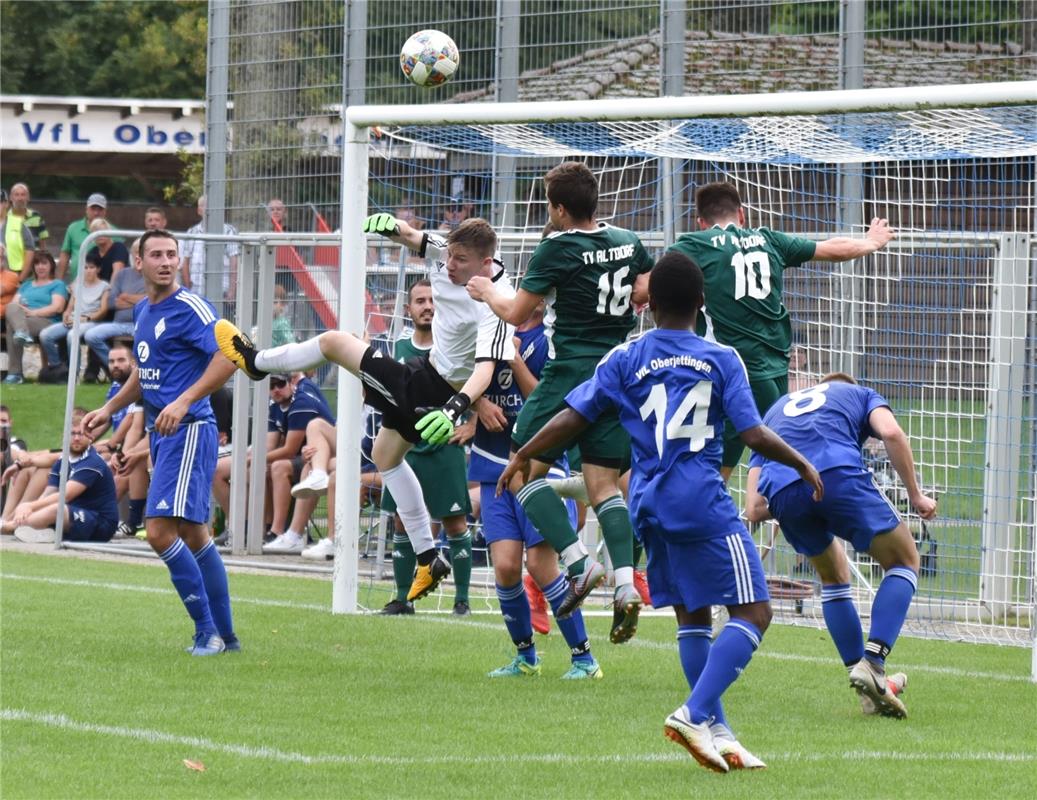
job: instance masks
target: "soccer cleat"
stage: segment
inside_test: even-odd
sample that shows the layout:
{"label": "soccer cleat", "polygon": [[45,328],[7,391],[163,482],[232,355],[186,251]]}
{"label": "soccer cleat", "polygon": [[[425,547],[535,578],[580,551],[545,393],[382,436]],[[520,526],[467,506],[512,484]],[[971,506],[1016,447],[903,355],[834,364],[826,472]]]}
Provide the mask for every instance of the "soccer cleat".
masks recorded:
{"label": "soccer cleat", "polygon": [[667,717],[664,724],[664,735],[687,750],[700,765],[715,772],[725,773],[729,771],[729,765],[717,749],[709,725],[705,722],[696,724],[689,721],[683,705]]}
{"label": "soccer cleat", "polygon": [[379,614],[382,615],[411,615],[415,614],[415,610],[413,604],[409,602],[393,599],[383,607]]}
{"label": "soccer cleat", "polygon": [[564,618],[569,616],[582,604],[585,599],[606,576],[606,572],[603,566],[595,560],[589,557],[585,559],[584,572],[574,578],[570,578],[567,592],[556,612],[556,618]]}
{"label": "soccer cleat", "polygon": [[632,583],[617,587],[613,603],[614,609],[613,622],[609,637],[612,644],[621,644],[630,640],[636,633],[642,602],[641,597]]}
{"label": "soccer cleat", "polygon": [[[899,672],[887,676],[887,689],[892,692],[896,698],[906,690],[907,677],[905,673]],[[888,713],[884,714],[877,707],[873,700],[866,694],[859,695],[862,713],[866,715],[873,715],[877,714],[888,716]]]}
{"label": "soccer cleat", "polygon": [[733,733],[727,726],[720,723],[713,723],[710,727],[715,747],[731,770],[742,769],[766,769],[766,764],[746,749],[738,742]]}
{"label": "soccer cleat", "polygon": [[323,561],[334,559],[334,552],[335,548],[333,539],[326,537],[321,539],[315,544],[303,550],[300,557],[308,560]]}
{"label": "soccer cleat", "polygon": [[455,616],[471,616],[471,610],[469,604],[465,601],[456,601],[451,612]]}
{"label": "soccer cleat", "polygon": [[633,584],[645,606],[652,606],[652,601],[645,571],[635,570],[634,575]]}
{"label": "soccer cleat", "polygon": [[546,599],[543,593],[531,575],[527,573],[524,575],[523,582],[531,613],[531,622],[533,630],[542,635],[549,635],[551,628]]}
{"label": "soccer cleat", "polygon": [[263,546],[262,551],[265,554],[301,554],[305,547],[305,538],[293,535],[290,539],[287,533],[279,535],[273,542]]}
{"label": "soccer cleat", "polygon": [[907,709],[899,698],[889,689],[886,676],[883,668],[866,658],[862,658],[849,673],[850,685],[857,691],[858,695],[867,696],[874,704],[877,714],[901,719],[907,717]]}
{"label": "soccer cleat", "polygon": [[561,478],[557,479],[549,478],[546,481],[560,498],[573,499],[585,505],[590,505],[590,501],[588,496],[584,479],[582,474],[577,473],[567,478]]}
{"label": "soccer cleat", "polygon": [[253,380],[262,380],[268,373],[257,368],[255,364],[255,357],[258,352],[250,338],[229,321],[224,319],[216,320],[214,328],[215,340],[223,355]]}
{"label": "soccer cleat", "polygon": [[595,680],[602,679],[604,674],[598,663],[593,659],[590,661],[579,660],[573,661],[569,670],[560,677],[564,680],[584,680],[588,679]]}
{"label": "soccer cleat", "polygon": [[196,634],[194,638],[194,643],[188,652],[193,656],[208,656],[217,655],[225,651],[226,646],[222,638],[214,633],[202,632]]}
{"label": "soccer cleat", "polygon": [[115,539],[133,538],[135,534],[135,529],[125,522],[120,522],[112,538]]}
{"label": "soccer cleat", "polygon": [[540,660],[534,663],[530,663],[520,655],[516,655],[514,659],[508,664],[492,671],[487,673],[487,677],[494,678],[523,677],[535,677],[540,675],[541,671]]}
{"label": "soccer cleat", "polygon": [[308,476],[292,487],[291,492],[292,497],[298,499],[305,499],[317,497],[327,493],[329,478],[326,472],[319,473],[311,472]]}
{"label": "soccer cleat", "polygon": [[407,599],[410,602],[423,598],[436,589],[440,582],[451,573],[451,567],[439,552],[432,561],[429,565],[418,565],[416,569],[412,584],[408,592]]}

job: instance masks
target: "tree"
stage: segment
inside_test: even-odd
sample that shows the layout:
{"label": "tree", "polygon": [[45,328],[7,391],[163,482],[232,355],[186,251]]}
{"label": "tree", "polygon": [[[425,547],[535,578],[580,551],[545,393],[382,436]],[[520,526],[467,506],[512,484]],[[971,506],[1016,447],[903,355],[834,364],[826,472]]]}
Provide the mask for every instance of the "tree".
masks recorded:
{"label": "tree", "polygon": [[103,0],[96,2],[26,2],[22,0],[6,0],[0,4],[0,50],[3,54],[0,89],[5,94],[33,94],[66,96],[201,99],[205,96],[207,33],[207,2],[196,0],[149,0],[131,3]]}

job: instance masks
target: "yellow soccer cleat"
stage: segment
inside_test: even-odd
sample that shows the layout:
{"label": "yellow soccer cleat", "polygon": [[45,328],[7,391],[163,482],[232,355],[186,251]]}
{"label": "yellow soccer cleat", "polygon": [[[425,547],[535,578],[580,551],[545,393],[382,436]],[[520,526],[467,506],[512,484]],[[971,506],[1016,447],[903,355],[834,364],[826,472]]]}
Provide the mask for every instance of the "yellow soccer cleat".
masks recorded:
{"label": "yellow soccer cleat", "polygon": [[221,318],[215,323],[214,332],[216,343],[224,356],[253,380],[262,380],[268,373],[257,368],[255,364],[255,359],[258,352],[250,338],[229,321]]}
{"label": "yellow soccer cleat", "polygon": [[442,580],[450,574],[451,568],[449,564],[438,552],[433,561],[428,565],[418,565],[415,574],[413,581],[406,599],[411,602],[422,598],[434,591]]}

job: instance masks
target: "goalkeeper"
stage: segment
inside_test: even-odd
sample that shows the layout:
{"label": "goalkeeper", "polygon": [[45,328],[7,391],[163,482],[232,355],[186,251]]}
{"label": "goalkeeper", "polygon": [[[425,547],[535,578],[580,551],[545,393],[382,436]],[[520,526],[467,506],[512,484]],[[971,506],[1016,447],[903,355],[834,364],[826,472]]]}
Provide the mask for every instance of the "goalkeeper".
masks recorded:
{"label": "goalkeeper", "polygon": [[[864,238],[835,237],[818,243],[764,228],[748,228],[740,196],[734,185],[719,181],[701,186],[696,193],[696,211],[700,230],[683,234],[669,249],[685,254],[701,267],[705,277],[705,306],[698,318],[697,331],[700,335],[735,348],[745,364],[757,410],[762,414],[788,390],[788,371],[791,334],[790,316],[782,300],[782,271],[812,260],[832,262],[849,261],[878,251],[895,236],[886,219],[874,218]],[[730,422],[725,425],[721,474],[726,482],[745,448]]]}
{"label": "goalkeeper", "polygon": [[471,218],[445,236],[419,231],[391,215],[382,213],[367,217],[362,231],[384,235],[430,260],[429,273],[436,313],[433,318],[433,342],[430,354],[401,363],[389,358],[354,334],[331,330],[306,341],[258,351],[247,337],[229,321],[219,320],[214,331],[221,351],[253,380],[260,380],[269,373],[309,369],[328,360],[342,366],[362,381],[365,402],[382,412],[382,426],[372,447],[372,457],[397,505],[397,511],[412,543],[418,566],[407,598],[409,602],[427,595],[450,573],[450,566],[434,547],[429,516],[418,478],[403,457],[419,440],[441,445],[449,440],[460,417],[481,399],[492,378],[497,361],[514,359],[513,327],[498,319],[489,307],[469,297],[464,285],[473,277],[485,276],[506,296],[515,293],[501,263],[494,258],[497,236],[486,220]]}

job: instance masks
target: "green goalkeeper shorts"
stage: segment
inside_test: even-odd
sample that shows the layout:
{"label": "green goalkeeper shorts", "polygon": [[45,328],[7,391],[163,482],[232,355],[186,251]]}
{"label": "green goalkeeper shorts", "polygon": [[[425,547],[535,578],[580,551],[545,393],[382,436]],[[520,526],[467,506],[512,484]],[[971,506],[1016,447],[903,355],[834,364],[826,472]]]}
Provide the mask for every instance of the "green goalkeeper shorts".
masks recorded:
{"label": "green goalkeeper shorts", "polygon": [[[434,449],[410,452],[404,457],[417,475],[430,517],[441,520],[450,517],[470,514],[471,507],[467,481],[467,465],[463,447],[456,445],[445,445]],[[382,510],[391,513],[396,512],[396,503],[387,489],[382,492]]]}

